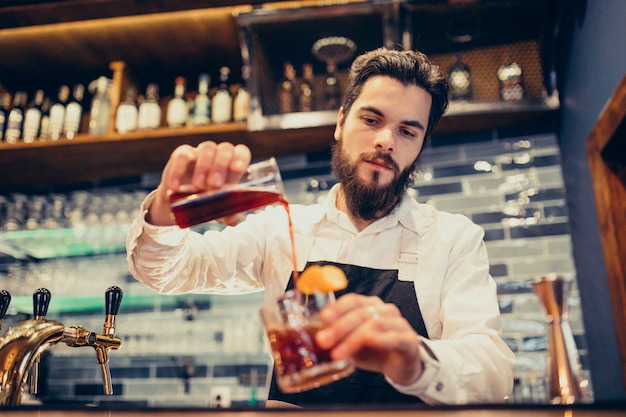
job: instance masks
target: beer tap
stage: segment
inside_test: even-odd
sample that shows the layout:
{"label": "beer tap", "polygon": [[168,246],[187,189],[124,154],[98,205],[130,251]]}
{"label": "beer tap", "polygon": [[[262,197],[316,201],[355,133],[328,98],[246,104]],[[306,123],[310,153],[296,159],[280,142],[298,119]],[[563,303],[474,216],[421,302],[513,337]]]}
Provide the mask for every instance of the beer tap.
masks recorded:
{"label": "beer tap", "polygon": [[109,349],[118,349],[121,345],[121,339],[115,337],[116,318],[121,304],[123,293],[119,287],[113,286],[108,288],[105,294],[105,320],[102,334],[99,334],[85,330],[82,326],[73,326],[65,331],[64,341],[66,345],[71,347],[92,346],[96,352],[97,360],[101,367],[103,378],[103,386],[105,395],[112,395],[113,393],[108,356]]}
{"label": "beer tap", "polygon": [[11,296],[9,292],[5,290],[0,290],[0,332],[2,329],[2,322],[8,310],[9,305],[11,300]]}
{"label": "beer tap", "polygon": [[[51,294],[49,290],[45,288],[40,288],[33,293],[33,320],[40,321],[44,321],[46,316],[51,298]],[[36,354],[32,365],[29,372],[29,378],[30,394],[38,394],[39,376],[39,371],[40,355]]]}
{"label": "beer tap", "polygon": [[80,326],[65,327],[62,323],[45,319],[45,315],[50,298],[47,290],[38,290],[33,297],[35,305],[35,318],[31,320],[25,320],[9,328],[0,343],[0,406],[7,405],[18,405],[21,399],[22,391],[22,385],[27,376],[35,365],[39,354],[58,342],[62,342],[71,347],[92,346],[96,351],[97,359],[103,373],[103,385],[105,394],[112,395],[112,388],[110,370],[108,362],[108,350],[117,349],[121,346],[121,339],[115,336],[116,317],[118,313],[122,298],[122,290],[118,287],[110,287],[106,292],[105,298],[106,306],[106,315],[102,334],[89,331]]}
{"label": "beer tap", "polygon": [[123,293],[121,289],[113,286],[108,288],[105,294],[105,320],[102,335],[107,342],[102,340],[94,345],[96,352],[98,363],[100,364],[103,375],[103,381],[104,391],[106,395],[112,395],[113,393],[108,356],[108,351],[111,347],[116,349],[120,346],[114,347],[108,342],[115,339],[116,324],[116,320],[121,303]]}

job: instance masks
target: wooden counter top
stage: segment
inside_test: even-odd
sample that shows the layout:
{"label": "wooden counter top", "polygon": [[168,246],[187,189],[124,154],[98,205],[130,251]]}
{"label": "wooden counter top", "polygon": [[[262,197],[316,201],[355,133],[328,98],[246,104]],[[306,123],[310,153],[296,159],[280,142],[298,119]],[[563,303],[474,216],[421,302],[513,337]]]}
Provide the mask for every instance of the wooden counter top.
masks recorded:
{"label": "wooden counter top", "polygon": [[444,407],[396,408],[338,409],[323,408],[317,409],[290,409],[284,408],[262,409],[202,409],[196,408],[180,409],[168,408],[156,409],[150,408],[124,409],[119,407],[111,408],[36,408],[21,407],[15,408],[0,408],[0,416],[5,417],[139,417],[145,416],[168,417],[207,417],[265,417],[279,415],[283,417],[318,417],[322,414],[335,417],[370,417],[393,414],[393,417],[437,416],[458,417],[498,417],[502,416],[521,417],[603,417],[626,416],[626,404],[604,406],[594,405],[560,406],[496,406]]}

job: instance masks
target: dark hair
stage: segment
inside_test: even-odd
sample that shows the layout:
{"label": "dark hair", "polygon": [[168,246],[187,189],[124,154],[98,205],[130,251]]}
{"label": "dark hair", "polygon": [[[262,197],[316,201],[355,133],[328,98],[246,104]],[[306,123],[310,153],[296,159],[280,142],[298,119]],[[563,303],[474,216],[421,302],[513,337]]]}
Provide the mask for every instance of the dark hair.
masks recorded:
{"label": "dark hair", "polygon": [[349,76],[349,84],[345,92],[342,105],[344,114],[348,114],[354,102],[361,93],[364,83],[371,77],[377,75],[390,76],[405,85],[415,85],[422,88],[432,95],[432,101],[426,133],[427,139],[430,135],[448,106],[448,83],[438,66],[432,64],[426,55],[417,51],[407,50],[403,51],[381,48],[359,55],[352,64]]}

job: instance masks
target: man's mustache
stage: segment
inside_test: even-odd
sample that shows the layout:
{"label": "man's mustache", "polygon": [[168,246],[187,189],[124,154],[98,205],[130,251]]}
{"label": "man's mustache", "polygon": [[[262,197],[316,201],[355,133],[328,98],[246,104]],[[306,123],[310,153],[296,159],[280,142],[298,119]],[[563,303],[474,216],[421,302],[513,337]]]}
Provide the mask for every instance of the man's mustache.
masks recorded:
{"label": "man's mustache", "polygon": [[399,166],[394,161],[390,154],[381,152],[373,152],[369,153],[362,153],[360,156],[360,160],[364,162],[376,162],[380,163],[381,162],[388,168],[392,169],[396,174],[400,172]]}

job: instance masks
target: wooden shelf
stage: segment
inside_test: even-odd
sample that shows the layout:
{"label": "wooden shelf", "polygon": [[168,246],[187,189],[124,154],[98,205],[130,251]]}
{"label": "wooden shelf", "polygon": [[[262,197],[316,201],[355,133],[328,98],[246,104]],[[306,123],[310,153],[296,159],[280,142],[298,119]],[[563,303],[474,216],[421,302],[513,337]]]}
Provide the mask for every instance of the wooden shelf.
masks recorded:
{"label": "wooden shelf", "polygon": [[536,125],[552,126],[558,117],[558,111],[560,106],[558,97],[554,95],[548,98],[517,102],[489,101],[483,101],[451,102],[449,109],[443,117],[434,133],[436,135],[479,131],[509,127]]}
{"label": "wooden shelf", "polygon": [[[0,191],[83,182],[93,182],[105,179],[140,175],[144,173],[161,171],[170,153],[178,146],[184,144],[196,145],[204,140],[227,141],[249,145],[254,157],[278,156],[304,152],[315,152],[329,150],[333,141],[334,123],[298,128],[283,128],[278,118],[273,118],[271,124],[263,130],[249,131],[246,123],[231,123],[199,127],[174,129],[164,128],[143,132],[115,133],[99,136],[79,135],[73,140],[64,140],[14,144],[0,144],[0,175],[3,179]],[[450,110],[442,119],[434,134],[448,134],[462,131],[467,132],[533,123],[551,123],[557,116],[558,104],[554,100],[544,102],[522,103],[482,103],[474,107],[469,103],[452,103]],[[332,115],[326,113],[324,121],[334,120]]]}
{"label": "wooden shelf", "polygon": [[0,145],[0,174],[3,178],[0,191],[15,190],[22,188],[34,188],[63,184],[96,182],[100,180],[139,175],[162,170],[170,153],[178,146],[184,144],[196,145],[204,140],[227,141],[246,144],[250,147],[255,157],[296,153],[304,149],[313,151],[328,149],[334,127],[328,126],[307,129],[279,130],[270,130],[259,132],[249,132],[245,124],[231,123],[222,125],[211,125],[204,127],[174,129],[162,128],[150,132],[115,133],[94,137],[87,135],[80,135],[71,141],[66,140],[39,142],[30,144]]}
{"label": "wooden shelf", "polygon": [[0,6],[0,29],[74,22],[114,17],[131,16],[138,16],[150,14],[175,12],[199,9],[256,5],[263,2],[256,0],[183,0],[138,1],[118,0],[57,0],[53,1],[39,0],[4,0]]}

